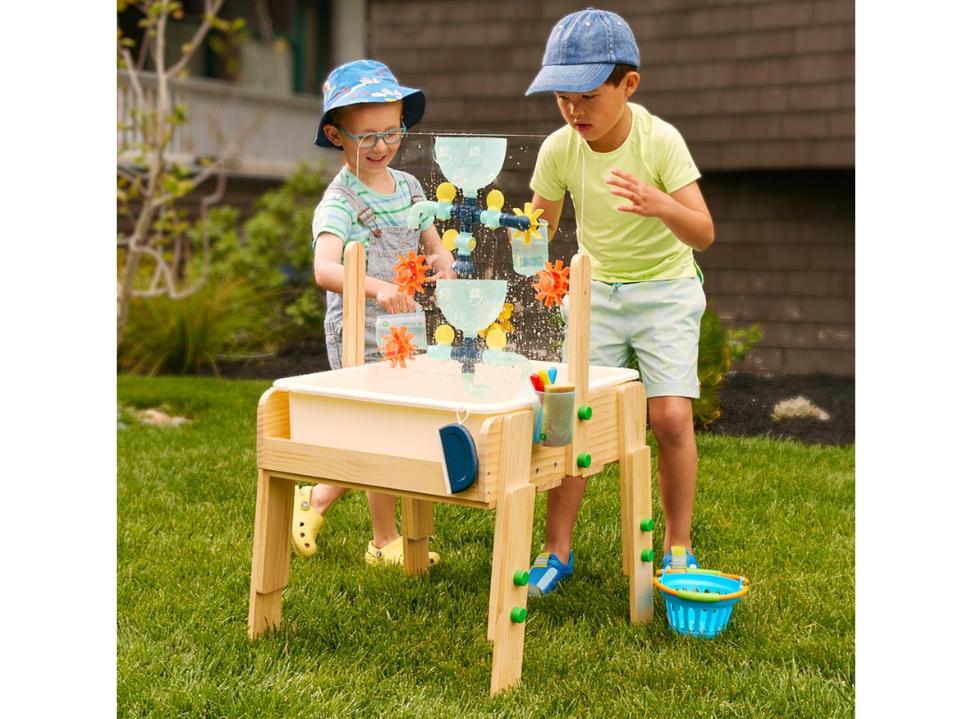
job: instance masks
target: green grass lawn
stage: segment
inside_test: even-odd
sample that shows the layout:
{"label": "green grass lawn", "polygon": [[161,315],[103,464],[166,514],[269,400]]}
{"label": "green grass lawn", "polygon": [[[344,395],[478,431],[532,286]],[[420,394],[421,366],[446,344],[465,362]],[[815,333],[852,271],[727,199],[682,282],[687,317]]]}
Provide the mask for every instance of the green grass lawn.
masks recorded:
{"label": "green grass lawn", "polygon": [[[660,597],[652,624],[633,626],[628,622],[627,583],[620,570],[618,466],[608,467],[591,482],[577,524],[575,577],[547,599],[530,603],[522,686],[491,700],[488,695],[492,645],[485,640],[494,513],[445,505],[436,506],[435,546],[444,562],[425,579],[408,578],[400,569],[367,568],[362,559],[370,528],[364,496],[352,492],[330,511],[315,560],[294,559],[284,598],[282,630],[252,642],[245,638],[255,496],[255,410],[267,382],[202,379],[120,377],[118,401],[129,407],[163,406],[193,419],[187,426],[163,428],[132,424],[118,433],[118,715],[149,717],[565,717],[852,717],[854,705],[854,448],[808,447],[793,442],[700,436],[700,481],[693,529],[697,555],[705,566],[749,575],[753,590],[735,609],[728,629],[713,641],[682,639],[669,631]],[[534,551],[542,542],[545,496],[537,497]],[[654,489],[658,547],[661,540],[661,512]]]}

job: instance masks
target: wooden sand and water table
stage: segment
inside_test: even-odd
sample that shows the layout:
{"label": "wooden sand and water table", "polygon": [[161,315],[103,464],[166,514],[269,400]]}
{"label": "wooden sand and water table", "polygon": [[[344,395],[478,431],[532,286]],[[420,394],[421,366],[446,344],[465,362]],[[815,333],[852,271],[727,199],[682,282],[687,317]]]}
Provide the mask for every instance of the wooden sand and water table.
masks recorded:
{"label": "wooden sand and water table", "polygon": [[[576,417],[571,444],[555,448],[532,442],[534,414],[527,396],[516,387],[496,388],[480,399],[429,372],[430,358],[420,356],[405,369],[391,369],[386,362],[363,365],[365,252],[361,243],[350,243],[345,254],[343,369],[277,380],[262,396],[257,411],[257,491],[248,628],[250,639],[280,626],[282,593],[289,580],[291,550],[290,531],[296,483],[322,483],[400,495],[405,571],[410,575],[428,574],[428,541],[433,528],[433,503],[450,503],[496,511],[487,635],[492,644],[491,696],[517,684],[521,679],[535,493],[557,486],[566,475],[588,477],[608,464],[620,462],[623,573],[629,578],[629,616],[632,624],[651,620],[653,611],[653,570],[650,450],[645,441],[646,395],[635,370],[589,366],[590,267],[588,257],[576,255],[571,264],[568,331],[568,364],[557,364],[557,381],[575,387]],[[460,493],[450,493],[437,430],[459,419],[474,439],[479,468],[472,486]],[[532,362],[534,370],[546,369],[546,363]],[[369,436],[378,437],[373,448]]]}

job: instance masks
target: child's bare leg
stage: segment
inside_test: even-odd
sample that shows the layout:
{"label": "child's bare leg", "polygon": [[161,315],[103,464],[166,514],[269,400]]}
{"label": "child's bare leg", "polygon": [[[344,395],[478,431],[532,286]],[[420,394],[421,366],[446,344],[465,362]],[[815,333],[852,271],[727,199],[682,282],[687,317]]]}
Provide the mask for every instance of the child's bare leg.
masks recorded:
{"label": "child's bare leg", "polygon": [[553,553],[564,563],[568,563],[572,542],[573,528],[588,480],[581,477],[565,476],[561,485],[552,489],[547,492],[547,509],[545,539],[545,551]]}
{"label": "child's bare leg", "polygon": [[672,396],[649,398],[649,415],[651,428],[659,446],[658,465],[658,478],[665,519],[664,552],[672,546],[683,546],[692,551],[691,526],[696,485],[698,457],[692,418],[692,403],[689,398]]}
{"label": "child's bare leg", "polygon": [[395,514],[396,510],[396,496],[386,494],[367,492],[367,496],[372,524],[373,534],[373,543],[375,547],[381,548],[401,535],[397,531]]}
{"label": "child's bare leg", "polygon": [[321,514],[325,513],[331,505],[349,491],[348,488],[321,483],[313,486],[311,490],[310,498],[310,502],[313,508]]}

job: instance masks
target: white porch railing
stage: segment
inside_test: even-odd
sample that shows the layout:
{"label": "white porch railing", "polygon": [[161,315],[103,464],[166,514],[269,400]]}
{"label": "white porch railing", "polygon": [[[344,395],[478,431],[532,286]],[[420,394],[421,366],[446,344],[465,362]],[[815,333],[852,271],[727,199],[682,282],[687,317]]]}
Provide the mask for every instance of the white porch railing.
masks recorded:
{"label": "white porch railing", "polygon": [[[175,130],[168,153],[169,160],[193,165],[203,158],[215,158],[234,145],[225,167],[230,173],[274,177],[288,176],[299,161],[315,162],[326,158],[327,152],[312,144],[322,109],[322,102],[319,98],[270,94],[215,80],[203,79],[171,80],[172,103],[183,103],[187,109],[187,122]],[[134,105],[134,93],[126,72],[119,71],[117,84],[118,121],[130,122],[129,111]],[[135,129],[118,130],[118,147],[137,142],[139,132]],[[156,90],[155,75],[141,72],[140,77],[144,93],[153,94]],[[130,159],[120,156],[119,161]]]}

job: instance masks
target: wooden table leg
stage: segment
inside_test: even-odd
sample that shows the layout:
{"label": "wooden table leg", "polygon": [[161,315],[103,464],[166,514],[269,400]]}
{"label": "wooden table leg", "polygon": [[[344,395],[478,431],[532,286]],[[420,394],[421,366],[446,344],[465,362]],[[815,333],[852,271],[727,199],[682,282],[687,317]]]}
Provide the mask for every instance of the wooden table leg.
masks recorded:
{"label": "wooden table leg", "polygon": [[[497,568],[491,582],[491,601],[493,632],[493,653],[490,694],[494,695],[518,683],[521,677],[525,636],[525,614],[527,603],[527,586],[514,584],[513,578],[516,571],[528,571],[529,563],[535,494],[535,487],[529,486],[514,490],[500,498],[496,511],[496,521],[493,564]],[[514,616],[514,611],[522,616]]]}
{"label": "wooden table leg", "polygon": [[629,577],[633,559],[632,555],[633,543],[629,522],[632,503],[632,498],[631,494],[632,486],[629,473],[627,471],[625,458],[621,456],[620,467],[620,489],[621,513],[622,559],[622,571],[624,576]]}
{"label": "wooden table leg", "polygon": [[633,624],[651,621],[653,617],[653,561],[643,561],[642,556],[644,550],[652,551],[653,531],[642,531],[640,524],[642,520],[652,517],[650,457],[650,447],[644,446],[629,451],[621,460],[621,473],[628,486],[626,505],[625,509],[626,519],[625,524],[628,534],[623,543],[629,545],[629,563],[628,568],[630,607],[630,620]]}
{"label": "wooden table leg", "polygon": [[618,388],[618,449],[620,462],[621,518],[623,573],[629,578],[630,601],[630,618],[632,623],[652,620],[653,610],[653,561],[642,561],[643,550],[652,551],[652,529],[642,530],[641,521],[652,520],[650,450],[646,443],[646,389],[640,382],[629,382]]}
{"label": "wooden table leg", "polygon": [[281,591],[288,584],[290,563],[290,530],[292,518],[295,485],[291,480],[272,476],[264,470],[258,470],[258,477],[248,622],[248,636],[253,639],[265,631],[279,628],[281,613]]}
{"label": "wooden table leg", "polygon": [[525,634],[525,619],[527,600],[527,585],[514,583],[514,573],[528,571],[529,565],[536,488],[529,483],[531,450],[532,411],[525,411],[504,416],[500,457],[500,473],[496,510],[491,579],[488,637],[493,640],[493,651],[490,694],[494,695],[518,683],[521,677]]}
{"label": "wooden table leg", "polygon": [[407,574],[414,575],[429,572],[429,538],[433,531],[433,503],[429,501],[402,496],[401,501],[401,516],[404,551],[404,569]]}

